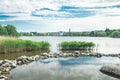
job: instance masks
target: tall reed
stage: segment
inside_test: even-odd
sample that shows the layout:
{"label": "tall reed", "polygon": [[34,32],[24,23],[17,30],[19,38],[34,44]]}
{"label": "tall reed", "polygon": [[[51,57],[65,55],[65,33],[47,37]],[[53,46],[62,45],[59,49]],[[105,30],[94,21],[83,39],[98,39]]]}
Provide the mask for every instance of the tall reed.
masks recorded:
{"label": "tall reed", "polygon": [[88,50],[89,49],[90,50],[91,48],[92,50],[95,45],[93,42],[87,42],[73,41],[63,41],[65,42],[61,42],[60,45],[59,43],[60,49],[65,50]]}
{"label": "tall reed", "polygon": [[45,50],[49,50],[50,44],[49,43],[44,41],[40,42],[36,42],[29,40],[24,40],[10,37],[5,37],[1,36],[3,37],[0,36],[0,53],[12,53],[19,52],[30,51]]}

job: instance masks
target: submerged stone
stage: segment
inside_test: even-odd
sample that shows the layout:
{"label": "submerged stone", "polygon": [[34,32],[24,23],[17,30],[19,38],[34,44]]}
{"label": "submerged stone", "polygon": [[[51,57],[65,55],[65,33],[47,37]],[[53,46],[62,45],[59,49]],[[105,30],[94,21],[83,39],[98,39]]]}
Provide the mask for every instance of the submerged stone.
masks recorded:
{"label": "submerged stone", "polygon": [[120,67],[116,65],[112,64],[107,64],[103,66],[100,70],[101,72],[107,75],[120,79]]}

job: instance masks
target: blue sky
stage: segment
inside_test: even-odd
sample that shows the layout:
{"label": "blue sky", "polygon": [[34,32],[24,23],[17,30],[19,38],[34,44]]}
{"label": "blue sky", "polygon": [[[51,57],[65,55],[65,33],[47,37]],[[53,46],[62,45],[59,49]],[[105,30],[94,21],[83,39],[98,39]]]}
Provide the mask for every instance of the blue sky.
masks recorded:
{"label": "blue sky", "polygon": [[3,25],[12,24],[16,26],[19,32],[20,31],[31,31],[44,32],[61,31],[68,31],[70,27],[72,31],[82,31],[101,30],[101,29],[103,30],[107,27],[111,29],[120,29],[120,0],[18,0],[0,0],[0,23]]}

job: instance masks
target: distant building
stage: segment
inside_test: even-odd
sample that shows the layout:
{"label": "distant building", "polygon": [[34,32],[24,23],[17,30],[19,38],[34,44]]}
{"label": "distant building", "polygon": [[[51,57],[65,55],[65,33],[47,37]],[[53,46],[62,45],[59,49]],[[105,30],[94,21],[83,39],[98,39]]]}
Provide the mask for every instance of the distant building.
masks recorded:
{"label": "distant building", "polygon": [[69,27],[69,33],[71,33],[71,29]]}
{"label": "distant building", "polygon": [[70,27],[69,30],[69,36],[72,36]]}
{"label": "distant building", "polygon": [[64,32],[63,31],[59,31],[59,36],[63,36]]}
{"label": "distant building", "polygon": [[30,35],[34,36],[32,35],[37,35],[37,32],[30,32]]}

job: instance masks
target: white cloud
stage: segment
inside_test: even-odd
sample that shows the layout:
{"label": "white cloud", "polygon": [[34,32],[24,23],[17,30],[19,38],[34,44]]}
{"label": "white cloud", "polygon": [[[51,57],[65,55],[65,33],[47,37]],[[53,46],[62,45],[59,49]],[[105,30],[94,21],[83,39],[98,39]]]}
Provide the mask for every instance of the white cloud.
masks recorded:
{"label": "white cloud", "polygon": [[99,12],[98,10],[97,15],[108,16],[120,16],[120,8],[108,8],[104,9],[99,9]]}
{"label": "white cloud", "polygon": [[120,4],[120,1],[118,0],[113,0],[115,1],[111,0],[18,0],[20,1],[16,0],[0,0],[0,12],[30,12],[36,10],[34,9],[45,8],[45,7],[48,8],[55,10],[59,10],[62,5],[76,6],[79,7],[98,7],[109,6],[116,5]]}
{"label": "white cloud", "polygon": [[18,0],[20,1],[16,0],[0,0],[0,12],[30,12],[35,10],[36,9],[47,7],[54,10],[58,10],[59,8],[59,4],[55,2],[53,1],[55,0]]}
{"label": "white cloud", "polygon": [[[37,28],[36,31],[41,32],[47,32],[58,31],[62,31],[60,30],[64,31],[68,31],[70,27],[72,31],[84,31],[99,30],[105,30],[106,28],[107,27],[111,29],[120,29],[120,25],[119,23],[120,17],[107,17],[95,16],[93,17],[89,17],[82,19],[78,18],[68,19],[56,19],[58,20],[54,19],[50,19],[52,20],[44,19],[44,20],[42,19],[37,21],[33,21],[31,22],[34,26],[35,24]],[[42,26],[42,30],[41,28]]]}
{"label": "white cloud", "polygon": [[120,1],[118,0],[69,0],[65,3],[63,4],[66,5],[70,5],[80,7],[101,7],[108,6],[119,5],[120,3]]}
{"label": "white cloud", "polygon": [[31,12],[31,10],[34,10],[32,6],[30,5],[30,1],[28,0],[19,0],[21,1],[15,0],[0,0],[0,4],[1,8],[0,6],[0,12]]}
{"label": "white cloud", "polygon": [[60,12],[47,10],[43,10],[45,11],[35,11],[33,14],[37,16],[41,16],[40,15],[44,17],[63,17],[64,15],[64,17],[70,14],[67,12]]}
{"label": "white cloud", "polygon": [[[120,15],[120,8],[102,8],[98,9],[95,7],[105,7],[118,5],[120,4],[120,0],[0,0],[0,12],[4,12],[4,15],[17,16],[13,18],[4,19],[0,19],[0,23],[1,21],[5,22],[8,21],[25,20],[27,21],[32,20],[35,25],[36,23],[36,26],[42,26],[39,28],[43,27],[43,30],[41,31],[46,31],[61,30],[67,30],[70,28],[72,28],[73,31],[80,31],[101,29],[105,29],[106,27],[113,28],[120,28],[119,19],[120,21],[120,16],[110,16],[113,15]],[[66,16],[70,14],[67,12],[58,12],[58,10],[63,6],[67,6],[82,7],[86,8],[86,7],[90,8],[89,10],[97,11],[95,12],[97,13],[93,16],[82,18],[76,18],[76,17],[72,19],[73,18],[64,18],[60,19],[56,17],[57,16]],[[46,16],[50,15],[51,16],[52,14],[52,18],[46,18],[34,16],[31,15],[32,12],[36,12],[34,14],[38,15],[42,15]],[[48,8],[54,10],[52,11],[48,10],[44,10],[40,11],[41,8]],[[48,29],[46,30],[46,27],[48,27]],[[53,18],[54,15],[56,18]],[[41,29],[36,29],[39,30]],[[37,10],[39,11],[36,11]],[[16,13],[17,12],[19,13]]]}

